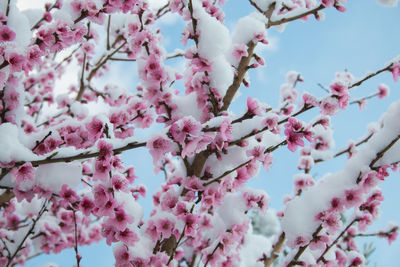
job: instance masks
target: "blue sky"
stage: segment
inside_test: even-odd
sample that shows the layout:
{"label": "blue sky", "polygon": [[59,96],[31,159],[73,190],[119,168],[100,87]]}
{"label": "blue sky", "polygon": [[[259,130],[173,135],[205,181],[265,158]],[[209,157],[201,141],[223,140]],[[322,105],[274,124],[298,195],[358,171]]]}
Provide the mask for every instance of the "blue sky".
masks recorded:
{"label": "blue sky", "polygon": [[[298,84],[299,92],[306,90],[321,97],[325,92],[316,85],[320,83],[327,86],[333,80],[335,72],[346,69],[357,77],[362,77],[367,71],[374,71],[384,66],[386,62],[400,53],[400,7],[388,8],[380,6],[373,0],[350,0],[346,6],[348,11],[342,14],[333,9],[326,11],[326,20],[318,22],[313,18],[306,22],[300,21],[290,23],[282,33],[272,29],[267,32],[272,45],[258,51],[263,55],[267,66],[261,69],[251,70],[250,74],[252,83],[250,88],[241,88],[242,95],[235,101],[232,107],[235,112],[239,113],[245,108],[247,95],[257,98],[275,107],[278,103],[280,86],[284,81],[286,71],[295,70],[301,73],[306,82]],[[332,119],[335,131],[336,151],[346,146],[349,139],[356,140],[365,134],[369,122],[378,120],[391,102],[400,99],[400,83],[393,83],[390,73],[384,73],[362,85],[351,94],[355,98],[364,96],[376,91],[379,83],[385,82],[392,89],[389,98],[381,100],[375,99],[368,101],[366,109],[360,112],[357,106],[352,106]],[[275,163],[269,173],[263,171],[249,185],[259,188],[265,189],[271,198],[271,207],[278,210],[282,207],[282,197],[292,192],[292,177],[297,171],[297,154],[282,148],[274,153]],[[151,208],[151,194],[163,180],[160,175],[155,176],[152,171],[151,159],[145,149],[124,153],[123,158],[126,164],[135,166],[139,178],[138,182],[147,185],[149,190],[146,200],[141,202],[148,214]],[[381,186],[386,199],[381,207],[381,219],[368,229],[367,232],[384,227],[389,220],[400,222],[400,211],[397,203],[400,203],[400,177],[397,173],[390,176]],[[114,261],[111,248],[107,247],[103,242],[90,247],[79,247],[83,256],[82,263],[85,267],[96,266],[112,266]],[[371,237],[377,249],[371,259],[372,267],[376,261],[378,266],[394,266],[398,263],[397,254],[400,250],[400,241],[396,241],[389,247],[387,241]],[[226,22],[229,28],[233,28],[237,19],[255,10],[246,1],[228,0],[225,6]],[[68,250],[60,254],[41,256],[28,262],[27,266],[37,267],[51,261],[63,267],[74,265],[74,251]],[[168,19],[162,24],[163,33],[170,36],[164,39],[168,51],[173,51],[179,40],[184,23],[178,20]],[[328,172],[335,172],[344,165],[345,156],[327,163],[321,164],[311,171],[318,178]],[[120,65],[119,70],[126,69],[120,75],[136,75],[124,65]],[[301,117],[305,120],[310,119],[318,113],[314,111]],[[136,78],[133,76],[131,88],[135,87]],[[179,66],[178,59],[170,64]]]}

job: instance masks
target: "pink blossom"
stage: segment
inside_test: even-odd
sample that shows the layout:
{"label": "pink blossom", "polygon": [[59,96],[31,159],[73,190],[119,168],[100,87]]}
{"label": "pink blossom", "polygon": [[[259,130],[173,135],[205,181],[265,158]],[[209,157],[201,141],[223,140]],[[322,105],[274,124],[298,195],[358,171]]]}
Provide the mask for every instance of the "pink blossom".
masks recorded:
{"label": "pink blossom", "polygon": [[378,92],[378,97],[381,99],[387,97],[389,93],[389,88],[388,86],[384,84],[380,84],[378,87],[379,93]]}
{"label": "pink blossom", "polygon": [[14,89],[8,89],[10,90],[6,90],[4,94],[4,98],[6,106],[7,109],[11,111],[12,110],[14,110],[18,107],[20,99],[20,94]]}
{"label": "pink blossom", "polygon": [[245,44],[239,44],[241,45],[237,45],[234,47],[233,54],[234,58],[238,61],[243,57],[244,57],[248,56],[247,47]]}
{"label": "pink blossom", "polygon": [[256,146],[251,149],[246,151],[246,155],[249,157],[252,157],[254,160],[261,161],[261,162],[264,161],[264,152],[265,148],[260,146]]}
{"label": "pink blossom", "polygon": [[377,177],[377,173],[375,172],[369,172],[364,175],[363,174],[362,181],[362,185],[365,192],[367,192],[371,189],[375,187],[379,182],[379,178]]}
{"label": "pink blossom", "polygon": [[201,181],[195,176],[191,176],[193,177],[188,177],[188,178],[184,180],[184,186],[189,190],[195,191],[195,192],[199,191],[203,191],[204,190],[204,186],[203,186]]}
{"label": "pink blossom", "polygon": [[398,228],[397,226],[395,227],[391,230],[387,236],[389,244],[389,245],[394,241],[395,241],[398,235]]}
{"label": "pink blossom", "polygon": [[115,216],[113,220],[112,218],[112,223],[117,230],[122,231],[126,229],[127,224],[133,223],[134,219],[132,216],[128,215],[122,207],[117,207],[119,208],[115,208]]}
{"label": "pink blossom", "polygon": [[78,148],[81,144],[83,140],[82,139],[78,134],[79,133],[70,133],[65,135],[64,139],[67,146],[74,146]]}
{"label": "pink blossom", "polygon": [[21,189],[17,187],[19,186],[15,187],[14,186],[13,192],[18,202],[20,202],[25,199],[26,200],[30,203],[32,199],[33,199],[35,195],[34,191],[30,190],[24,191],[25,190],[21,190]]}
{"label": "pink blossom", "polygon": [[26,181],[34,181],[35,175],[35,171],[31,163],[29,162],[27,162],[22,165],[16,168],[13,168],[11,171],[11,177],[14,182],[15,180],[18,185]]}
{"label": "pink blossom", "polygon": [[316,97],[307,93],[304,93],[302,96],[303,101],[305,105],[318,106],[318,101]]}
{"label": "pink blossom", "polygon": [[349,94],[344,94],[340,96],[339,95],[338,101],[340,110],[341,109],[345,109],[348,105],[350,97]]}
{"label": "pink blossom", "polygon": [[312,239],[308,237],[298,236],[292,241],[288,241],[287,244],[290,248],[298,248],[302,246],[307,245],[311,240]]}
{"label": "pink blossom", "polygon": [[[96,206],[97,208],[95,213],[99,216],[107,216],[111,217],[115,215],[114,212],[114,208],[115,208],[117,204],[115,200],[112,198],[111,198],[107,200],[106,201],[103,205],[99,206],[97,202]],[[97,200],[95,198],[95,204]]]}
{"label": "pink blossom", "polygon": [[123,242],[124,244],[128,246],[133,246],[138,240],[139,242],[139,238],[137,234],[129,229],[130,228],[126,228],[125,230],[117,232],[115,236],[118,240]]}
{"label": "pink blossom", "polygon": [[258,101],[257,100],[250,97],[248,97],[247,100],[247,105],[248,113],[251,115],[261,116],[262,114],[261,108]]}
{"label": "pink blossom", "polygon": [[315,163],[314,164],[314,159],[310,156],[301,156],[299,160],[298,167],[299,170],[309,170],[313,167]]}
{"label": "pink blossom", "polygon": [[224,119],[220,126],[219,131],[220,135],[222,139],[222,140],[227,141],[231,141],[233,137],[232,136],[232,127],[231,123],[229,119]]}
{"label": "pink blossom", "polygon": [[183,144],[185,139],[188,137],[198,137],[200,133],[202,127],[200,123],[195,120],[191,117],[188,117],[176,122],[171,126],[170,130],[171,134],[175,141],[179,142],[179,143]]}
{"label": "pink blossom", "polygon": [[110,160],[102,160],[96,159],[94,163],[94,171],[93,176],[94,180],[98,180],[105,181],[109,178],[109,172],[111,169],[111,167]]}
{"label": "pink blossom", "polygon": [[9,42],[14,40],[16,36],[15,32],[13,31],[6,25],[1,24],[0,27],[0,42]]}
{"label": "pink blossom", "polygon": [[161,198],[161,204],[162,210],[170,210],[174,208],[178,202],[178,196],[176,196],[176,193],[171,190],[163,194]]}
{"label": "pink blossom", "polygon": [[346,86],[339,82],[335,82],[334,84],[330,85],[331,90],[332,94],[341,96],[345,94],[347,94],[348,89],[347,86]]}
{"label": "pink blossom", "polygon": [[99,207],[103,206],[110,198],[109,195],[107,188],[104,185],[100,184],[94,187],[94,201],[96,206]]}
{"label": "pink blossom", "polygon": [[314,185],[314,182],[312,176],[308,174],[298,174],[294,176],[294,180],[295,188],[296,191],[303,190],[310,186]]}
{"label": "pink blossom", "polygon": [[291,133],[287,136],[286,140],[288,144],[288,148],[291,152],[295,152],[297,148],[297,146],[304,146],[304,142],[302,139],[302,135],[298,133]]}
{"label": "pink blossom", "polygon": [[72,204],[78,201],[79,201],[79,197],[75,192],[74,190],[68,187],[68,185],[64,184],[61,189],[59,193],[60,198],[61,197],[68,202]]}
{"label": "pink blossom", "polygon": [[333,198],[332,198],[330,202],[330,207],[331,205],[330,211],[335,212],[335,211],[338,212],[342,212],[344,208],[343,205],[344,205],[341,199],[336,197],[335,197]]}
{"label": "pink blossom", "polygon": [[273,158],[272,153],[269,153],[265,154],[265,155],[264,159],[262,163],[264,168],[268,173],[270,169],[270,166],[272,166],[273,160]]}
{"label": "pink blossom", "polygon": [[111,178],[111,183],[115,191],[122,191],[126,192],[128,189],[128,181],[124,178],[118,175],[113,175]]}
{"label": "pink blossom", "polygon": [[322,225],[323,227],[327,228],[328,232],[331,233],[335,233],[340,229],[341,225],[340,216],[338,213],[334,212],[329,212],[328,214],[324,215]]}
{"label": "pink blossom", "polygon": [[391,69],[393,78],[393,79],[396,83],[398,80],[399,75],[400,77],[400,63],[398,62],[399,63],[395,63]]}
{"label": "pink blossom", "polygon": [[91,211],[94,209],[95,205],[93,201],[89,198],[86,196],[84,196],[81,200],[79,205],[80,209],[85,216],[90,216]]}
{"label": "pink blossom", "polygon": [[363,264],[363,260],[358,256],[354,257],[354,258],[350,260],[350,266],[359,266]]}
{"label": "pink blossom", "polygon": [[212,70],[212,65],[207,59],[203,58],[195,57],[191,62],[193,65],[193,70],[195,73],[198,72],[211,72]]}
{"label": "pink blossom", "polygon": [[335,115],[338,111],[339,106],[339,102],[337,98],[331,97],[327,97],[322,100],[320,104],[321,114],[326,115]]}
{"label": "pink blossom", "polygon": [[156,224],[157,231],[162,234],[163,238],[169,238],[171,235],[174,228],[174,226],[173,222],[168,219],[159,219]]}
{"label": "pink blossom", "polygon": [[116,266],[126,267],[131,266],[132,266],[132,264],[131,262],[133,258],[131,254],[127,249],[125,246],[119,246],[118,248],[114,250],[114,254],[116,262]]}
{"label": "pink blossom", "polygon": [[262,121],[262,125],[268,128],[268,130],[269,130],[274,133],[279,133],[280,129],[278,123],[278,116],[274,114],[275,115],[269,115]]}
{"label": "pink blossom", "polygon": [[103,132],[103,122],[98,119],[95,117],[94,117],[91,122],[86,124],[86,128],[89,132],[91,138],[93,139],[97,138],[101,136]]}
{"label": "pink blossom", "polygon": [[147,144],[147,148],[148,146],[151,155],[152,155],[154,163],[158,162],[165,153],[171,151],[172,149],[172,142],[160,136],[156,136],[148,141]]}
{"label": "pink blossom", "polygon": [[311,250],[324,250],[329,242],[330,242],[330,238],[328,236],[324,235],[318,235],[311,241],[309,246]]}
{"label": "pink blossom", "polygon": [[344,204],[346,208],[350,208],[355,207],[355,206],[360,204],[362,200],[362,194],[361,190],[345,190]]}
{"label": "pink blossom", "polygon": [[153,242],[155,242],[159,237],[159,233],[158,233],[156,224],[151,220],[149,220],[148,223],[148,225],[145,232],[149,235]]}
{"label": "pink blossom", "polygon": [[6,61],[7,60],[10,65],[10,69],[11,73],[23,71],[21,70],[26,62],[26,58],[22,55],[13,52],[9,54],[6,54],[5,57]]}

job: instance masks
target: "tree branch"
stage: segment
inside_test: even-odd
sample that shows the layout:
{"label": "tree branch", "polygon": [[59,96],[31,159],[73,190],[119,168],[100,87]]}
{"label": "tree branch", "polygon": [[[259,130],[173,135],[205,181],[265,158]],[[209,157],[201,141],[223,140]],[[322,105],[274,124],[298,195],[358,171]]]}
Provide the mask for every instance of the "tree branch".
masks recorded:
{"label": "tree branch", "polygon": [[[30,161],[32,165],[32,166],[36,167],[40,165],[61,162],[69,162],[77,160],[87,159],[95,157],[97,157],[101,154],[97,151],[98,152],[91,152],[81,153],[77,155],[64,157],[55,158],[56,152],[44,159],[40,160]],[[132,149],[146,146],[146,142],[139,143],[135,142],[133,142],[119,148],[113,149],[114,154],[118,154],[124,151]],[[20,161],[20,162],[15,163],[14,167],[20,166],[21,165],[25,163],[24,161]],[[10,171],[4,171],[3,172],[0,176],[0,180]]]}
{"label": "tree branch", "polygon": [[279,238],[272,251],[270,257],[267,258],[264,262],[264,267],[270,267],[273,263],[279,256],[279,254],[284,244],[285,238],[285,234],[283,231],[279,237]]}
{"label": "tree branch", "polygon": [[247,71],[256,45],[257,44],[252,41],[251,41],[247,44],[248,48],[247,50],[248,56],[246,57],[242,57],[238,66],[237,73],[232,84],[228,89],[223,99],[223,106],[220,111],[226,111],[229,107],[242,82]]}
{"label": "tree branch", "polygon": [[359,220],[355,219],[351,221],[351,223],[346,226],[346,227],[337,237],[331,244],[326,247],[324,251],[317,260],[317,263],[322,260],[324,259],[324,257],[329,250],[335,245],[346,232],[354,223],[358,221]]}
{"label": "tree branch", "polygon": [[76,267],[80,267],[80,261],[82,257],[79,255],[78,248],[78,238],[77,227],[76,216],[76,212],[75,210],[71,211],[73,212],[74,228],[74,232],[75,240],[74,249],[76,257],[76,263],[77,263]]}
{"label": "tree branch", "polygon": [[312,14],[316,15],[318,12],[319,11],[325,8],[325,6],[321,4],[317,7],[313,9],[298,15],[292,17],[284,18],[281,19],[276,21],[273,21],[269,19],[266,25],[266,27],[267,29],[271,27],[272,26],[281,25],[281,24],[296,20]]}
{"label": "tree branch", "polygon": [[303,246],[301,246],[293,258],[289,263],[287,266],[287,267],[291,267],[297,265],[298,261],[298,260],[304,251],[307,249],[311,242],[317,238],[317,236],[322,229],[323,229],[322,225],[319,225],[319,226],[313,234],[313,239],[307,244]]}
{"label": "tree branch", "polygon": [[46,210],[47,198],[42,206],[42,207],[37,216],[35,219],[32,219],[33,222],[31,227],[25,235],[19,244],[17,248],[13,254],[9,259],[7,264],[6,267],[9,267],[13,260],[21,249],[24,243],[30,234],[32,234],[36,225],[36,224],[47,209]]}

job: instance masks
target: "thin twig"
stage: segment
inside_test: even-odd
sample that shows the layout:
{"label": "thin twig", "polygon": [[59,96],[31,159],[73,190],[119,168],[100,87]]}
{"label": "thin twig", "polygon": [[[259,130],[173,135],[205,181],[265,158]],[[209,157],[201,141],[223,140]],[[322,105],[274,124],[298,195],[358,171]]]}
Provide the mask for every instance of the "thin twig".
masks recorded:
{"label": "thin twig", "polygon": [[82,45],[83,44],[79,44],[78,47],[77,47],[66,57],[60,62],[56,65],[55,69],[58,69],[63,63],[71,58],[75,53],[75,52],[79,50],[79,49]]}
{"label": "thin twig", "polygon": [[84,75],[86,62],[86,53],[84,53],[84,56],[82,66],[80,81],[80,88],[76,98],[76,101],[79,101],[81,98],[85,89],[84,79]]}
{"label": "thin twig", "polygon": [[17,248],[13,254],[9,259],[7,264],[6,267],[9,267],[12,262],[16,256],[19,251],[21,250],[24,243],[30,234],[32,234],[36,225],[36,224],[47,209],[46,210],[47,199],[46,199],[43,204],[42,207],[37,216],[35,219],[32,219],[33,222],[31,227],[25,235],[19,244]]}
{"label": "thin twig", "polygon": [[[69,162],[77,160],[87,159],[95,157],[97,157],[100,155],[98,151],[96,152],[89,152],[89,151],[85,153],[81,153],[77,155],[64,157],[60,157],[58,158],[54,157],[57,153],[58,152],[54,153],[46,158],[41,160],[30,161],[32,165],[32,166],[36,167],[40,165],[61,162]],[[146,142],[139,143],[135,142],[133,142],[119,148],[113,149],[113,154],[118,154],[124,151],[137,148],[146,146]],[[3,168],[3,172],[0,176],[0,181],[9,171],[9,169],[7,169]],[[25,163],[25,161],[21,161],[16,163],[15,163],[14,167],[20,166],[21,165]]]}
{"label": "thin twig", "polygon": [[369,79],[385,71],[389,71],[392,68],[393,64],[394,63],[392,63],[387,66],[377,71],[366,76],[357,82],[354,83],[347,88],[350,89],[354,87],[359,86],[364,82]]}
{"label": "thin twig", "polygon": [[312,14],[316,15],[318,12],[319,11],[325,8],[326,7],[322,4],[315,8],[298,15],[292,17],[284,18],[281,19],[276,21],[268,20],[266,27],[267,29],[271,27],[272,26],[280,25],[285,23],[299,19]]}
{"label": "thin twig", "polygon": [[323,259],[325,255],[340,239],[353,224],[359,220],[355,219],[351,221],[351,223],[346,226],[346,227],[337,237],[331,244],[326,247],[324,251],[317,260],[317,263]]}
{"label": "thin twig", "polygon": [[40,142],[36,141],[36,144],[32,150],[33,151],[41,144],[52,134],[52,131],[49,131],[49,132]]}
{"label": "thin twig", "polygon": [[293,258],[289,263],[287,266],[287,267],[291,267],[292,266],[297,265],[298,260],[302,254],[308,247],[310,245],[311,241],[316,239],[319,233],[323,228],[322,225],[319,225],[319,226],[313,234],[313,239],[307,244],[303,246],[301,246]]}
{"label": "thin twig", "polygon": [[279,256],[279,254],[284,244],[285,238],[285,232],[282,232],[279,237],[278,240],[274,246],[272,251],[270,257],[266,258],[264,262],[264,267],[270,267],[273,263]]}
{"label": "thin twig", "polygon": [[110,50],[110,31],[111,17],[111,13],[108,17],[107,29],[107,33],[106,48],[108,50]]}
{"label": "thin twig", "polygon": [[76,210],[71,211],[73,212],[74,228],[75,240],[74,249],[76,257],[76,261],[77,263],[76,267],[80,267],[80,261],[82,257],[79,255],[78,248],[78,233],[77,229],[76,214]]}
{"label": "thin twig", "polygon": [[[373,135],[373,133],[372,133],[354,145],[356,147],[360,146],[360,145],[369,141],[369,140]],[[346,149],[336,153],[333,157],[334,158],[335,158],[344,154],[350,152],[350,148],[348,148]],[[325,161],[326,160],[321,159],[317,159],[316,161],[315,159],[315,163],[317,163]]]}

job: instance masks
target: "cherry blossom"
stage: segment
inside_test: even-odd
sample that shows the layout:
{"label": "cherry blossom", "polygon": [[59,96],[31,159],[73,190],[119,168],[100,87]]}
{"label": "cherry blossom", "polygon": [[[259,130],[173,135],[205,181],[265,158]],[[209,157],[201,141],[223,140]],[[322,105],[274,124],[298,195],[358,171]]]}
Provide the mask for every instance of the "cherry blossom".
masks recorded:
{"label": "cherry blossom", "polygon": [[[336,116],[355,104],[362,107],[372,98],[389,100],[389,86],[381,83],[373,94],[358,90],[364,97],[354,98],[352,93],[382,73],[391,73],[396,83],[400,74],[400,60],[395,57],[378,69],[358,78],[347,70],[335,73],[329,82],[321,74],[321,92],[303,73],[293,70],[282,73],[282,83],[276,87],[278,102],[256,96],[265,88],[256,88],[264,68],[276,68],[268,46],[275,44],[271,27],[282,31],[297,19],[315,23],[334,12],[346,12],[346,0],[318,0],[250,1],[234,5],[246,5],[252,12],[233,22],[225,13],[225,1],[197,0],[148,1],[134,0],[56,0],[42,6],[42,11],[21,11],[15,1],[3,1],[0,5],[0,166],[0,266],[28,265],[32,257],[73,249],[75,266],[86,266],[90,259],[80,247],[102,241],[113,249],[116,266],[271,266],[276,264],[291,266],[359,266],[366,262],[360,251],[358,237],[365,235],[386,238],[390,244],[397,238],[397,225],[368,234],[368,227],[378,219],[385,194],[377,187],[388,180],[400,161],[398,152],[400,104],[394,101],[377,122],[368,126],[367,134],[358,140],[345,143],[344,148],[335,147]],[[283,199],[282,210],[272,210],[264,176],[276,173],[275,163],[283,160],[287,168],[295,167],[296,173],[291,181],[280,176],[267,178],[283,180],[291,185]],[[320,175],[319,163],[344,158],[344,165],[337,171]],[[150,155],[155,173],[164,179],[149,189],[143,184],[155,181],[151,168],[141,163]],[[171,18],[180,22],[171,32],[168,28]],[[381,5],[392,6],[396,1],[380,1]],[[121,153],[133,150],[138,153],[131,157]],[[179,29],[181,38],[172,35]],[[268,76],[267,81],[281,78]],[[252,183],[263,184],[256,189]]]}

